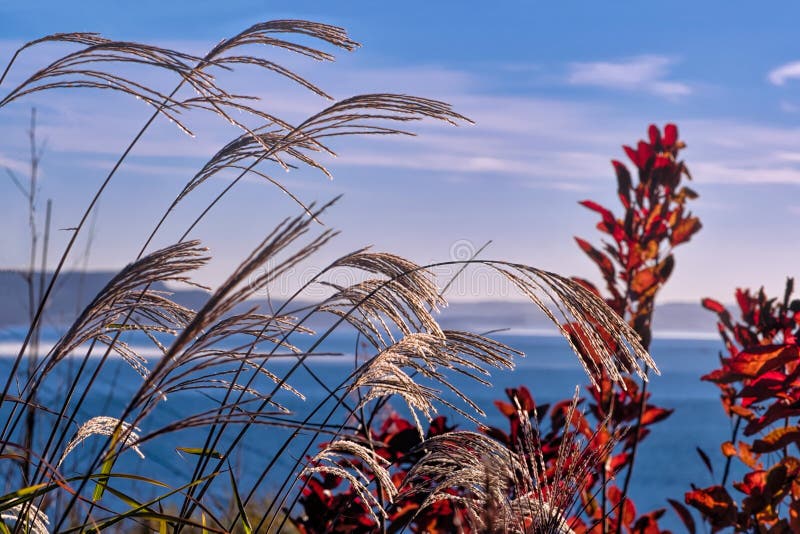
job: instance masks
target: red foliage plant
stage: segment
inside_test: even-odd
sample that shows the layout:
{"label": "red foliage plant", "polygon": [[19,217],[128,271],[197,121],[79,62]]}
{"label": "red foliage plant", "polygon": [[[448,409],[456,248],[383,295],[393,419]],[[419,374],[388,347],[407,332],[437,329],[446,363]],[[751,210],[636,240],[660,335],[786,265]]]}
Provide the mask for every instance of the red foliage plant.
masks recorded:
{"label": "red foliage plant", "polygon": [[[667,281],[674,267],[673,247],[688,241],[701,227],[700,220],[686,209],[686,202],[698,196],[696,192],[681,183],[683,177],[691,178],[686,165],[677,159],[679,152],[686,144],[679,140],[677,126],[668,123],[663,133],[653,124],[648,128],[649,142],[640,141],[635,149],[628,146],[622,147],[638,171],[635,184],[627,167],[619,161],[612,161],[616,173],[618,198],[624,211],[618,218],[608,209],[590,200],[582,201],[582,205],[598,213],[602,217],[596,228],[611,237],[611,242],[603,242],[603,250],[599,250],[583,239],[576,238],[578,245],[598,267],[603,276],[607,292],[606,301],[619,315],[626,318],[640,336],[645,347],[649,346],[651,339],[651,322],[656,293]],[[589,281],[577,279],[600,296],[600,291]]]}
{"label": "red foliage plant", "polygon": [[[640,140],[636,147],[623,147],[636,172],[635,179],[626,165],[619,161],[612,162],[617,177],[617,192],[622,211],[618,216],[606,207],[589,200],[580,203],[601,216],[597,228],[609,238],[598,248],[581,238],[576,238],[578,245],[598,267],[605,283],[605,296],[591,281],[575,279],[602,298],[636,331],[645,347],[649,347],[652,338],[651,325],[656,295],[669,278],[675,266],[673,248],[689,241],[701,227],[700,220],[686,209],[687,202],[698,197],[697,193],[682,183],[684,177],[691,179],[687,167],[678,157],[685,144],[679,139],[677,126],[668,123],[662,131],[653,124],[648,129],[649,141]],[[657,519],[664,513],[661,509],[637,518],[635,507],[626,497],[639,442],[649,433],[649,426],[667,418],[673,410],[650,405],[645,383],[640,387],[634,380],[626,378],[622,388],[603,376],[595,388],[588,388],[592,401],[589,405],[599,442],[621,432],[625,437],[607,460],[599,464],[597,476],[589,479],[583,492],[584,516],[576,530],[593,532],[624,531],[658,532]],[[579,347],[587,345],[582,341],[585,335],[576,324],[568,324],[568,329]],[[595,368],[598,356],[584,349],[584,360],[587,366]],[[625,473],[621,487],[610,481]]]}
{"label": "red foliage plant", "polygon": [[[708,298],[701,301],[704,307],[717,314],[719,331],[726,348],[727,356],[720,355],[720,367],[701,378],[714,384],[721,390],[721,401],[727,416],[734,421],[731,440],[720,445],[726,461],[721,483],[706,488],[695,488],[684,496],[686,503],[697,510],[714,531],[730,527],[737,531],[774,532],[800,532],[800,458],[789,452],[800,443],[800,317],[800,300],[792,298],[794,280],[788,279],[782,300],[768,298],[762,287],[757,293],[737,288],[736,298],[741,318],[735,322],[729,311],[718,302]],[[741,480],[733,482],[732,487],[741,495],[741,502],[737,502],[728,490],[728,479],[733,458],[748,470]],[[684,521],[693,532],[694,521]]]}

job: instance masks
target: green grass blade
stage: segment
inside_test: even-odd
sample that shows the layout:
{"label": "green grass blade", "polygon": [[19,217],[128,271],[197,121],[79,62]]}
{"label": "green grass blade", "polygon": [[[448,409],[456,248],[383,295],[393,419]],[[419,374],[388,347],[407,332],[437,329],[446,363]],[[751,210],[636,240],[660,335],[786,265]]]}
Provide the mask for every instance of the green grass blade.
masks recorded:
{"label": "green grass blade", "polygon": [[209,451],[205,449],[201,448],[176,447],[176,451],[182,452],[193,455],[204,456],[209,456],[216,459],[224,459],[224,455],[217,451],[213,450]]}
{"label": "green grass blade", "polygon": [[229,464],[229,468],[228,472],[230,477],[232,490],[237,506],[240,515],[242,519],[242,527],[245,534],[252,534],[252,527],[242,502],[233,472]]}

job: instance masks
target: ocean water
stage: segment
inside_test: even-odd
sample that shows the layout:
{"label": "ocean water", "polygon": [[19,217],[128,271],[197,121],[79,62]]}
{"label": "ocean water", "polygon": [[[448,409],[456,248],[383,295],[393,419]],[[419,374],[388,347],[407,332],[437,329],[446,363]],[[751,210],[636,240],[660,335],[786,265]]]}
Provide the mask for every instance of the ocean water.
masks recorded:
{"label": "ocean water", "polygon": [[[700,380],[700,376],[716,366],[721,342],[710,339],[657,338],[650,349],[663,374],[651,378],[652,403],[676,410],[672,417],[652,427],[652,432],[641,445],[632,483],[631,494],[640,512],[668,507],[662,526],[682,530],[666,499],[682,501],[692,482],[703,487],[714,482],[695,449],[699,446],[707,452],[719,476],[724,460],[719,450],[720,442],[730,439],[731,427],[721,408],[716,387]],[[505,399],[504,388],[526,385],[540,404],[570,398],[576,385],[589,383],[576,359],[562,339],[554,336],[502,334],[496,338],[527,354],[512,372],[493,372],[491,389],[456,377],[454,384],[486,411],[485,424],[505,428],[505,420],[493,405],[493,400]],[[308,363],[315,376],[301,369],[290,378],[289,383],[307,396],[305,402],[284,391],[276,399],[293,412],[292,419],[303,419],[327,394],[317,380],[322,380],[330,389],[339,384],[353,369],[356,346],[353,335],[334,335],[320,350],[343,355],[311,358]],[[142,444],[145,461],[129,451],[119,462],[119,470],[149,476],[156,474],[167,482],[177,484],[191,473],[196,457],[177,452],[175,447],[201,447],[206,434],[200,430],[183,430],[178,433]],[[117,415],[142,380],[119,359],[113,359],[104,367],[79,412],[78,423],[96,415]],[[229,460],[244,490],[249,489],[258,474],[291,433],[289,429],[254,425]],[[195,392],[170,394],[141,425],[142,434],[147,434],[180,417],[211,408],[211,400]],[[260,495],[272,494],[310,444],[309,453],[316,452],[315,436],[302,434],[278,461],[274,473],[257,489]],[[39,402],[50,407],[59,407],[69,382],[80,362],[80,358],[70,358],[58,366],[44,385]],[[8,376],[13,359],[9,357],[23,332],[19,330],[6,330],[0,336],[0,373],[0,377]],[[93,457],[103,440],[95,437],[84,443],[64,464],[67,475],[84,458]],[[441,412],[463,429],[474,429],[474,424],[443,408]],[[287,359],[278,359],[267,367],[281,377],[292,363]],[[322,422],[334,405],[328,401],[312,420]],[[216,491],[224,495],[228,482],[227,475],[214,483]],[[218,451],[231,442],[238,428],[233,428],[223,439]],[[45,343],[54,341],[56,332],[45,331]],[[329,423],[343,422],[334,410]],[[86,384],[84,380],[76,391],[81,395]],[[407,416],[401,404],[396,404],[397,411]],[[89,370],[95,369],[97,360],[91,360]],[[266,382],[258,382],[258,386],[268,391]],[[457,402],[451,393],[445,398]],[[7,415],[0,411],[0,422]]]}

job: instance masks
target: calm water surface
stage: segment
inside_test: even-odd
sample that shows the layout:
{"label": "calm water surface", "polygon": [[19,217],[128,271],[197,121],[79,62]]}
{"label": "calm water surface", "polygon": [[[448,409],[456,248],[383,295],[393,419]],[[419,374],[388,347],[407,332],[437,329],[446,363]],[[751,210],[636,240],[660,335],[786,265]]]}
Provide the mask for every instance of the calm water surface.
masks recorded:
{"label": "calm water surface", "polygon": [[[720,406],[716,388],[699,380],[700,376],[715,367],[721,344],[716,340],[656,339],[650,351],[663,372],[651,380],[652,403],[675,410],[673,416],[652,428],[652,433],[642,445],[632,484],[632,495],[640,511],[667,506],[666,497],[681,501],[690,484],[707,485],[712,482],[695,449],[699,446],[705,450],[719,471],[724,462],[718,444],[730,438],[731,427]],[[514,372],[493,372],[493,389],[456,379],[457,385],[487,411],[486,423],[504,428],[505,421],[491,403],[504,397],[504,388],[526,385],[539,402],[550,402],[570,397],[576,384],[587,384],[586,378],[564,341],[556,337],[521,335],[501,335],[497,338],[526,353]],[[120,469],[150,475],[156,465],[160,477],[174,483],[180,481],[193,466],[196,457],[178,454],[174,447],[202,447],[205,435],[202,431],[190,430],[142,445],[145,461],[130,453],[121,460]],[[114,360],[102,371],[101,378],[86,399],[78,418],[82,421],[96,415],[118,415],[127,399],[140,383],[140,378],[119,360]],[[289,430],[264,426],[252,428],[231,460],[244,486],[251,485],[264,465],[289,434]],[[331,339],[322,350],[351,356],[315,358],[309,364],[317,376],[330,386],[337,385],[353,368],[354,337],[342,335]],[[142,433],[147,433],[176,418],[211,406],[210,400],[196,393],[174,394],[142,423]],[[304,402],[287,393],[280,396],[280,401],[301,419],[325,397],[326,392],[307,372],[299,371],[289,382],[307,396]],[[74,359],[59,365],[46,385],[41,400],[46,405],[59,406],[66,390],[67,378],[74,373],[79,361]],[[312,437],[303,437],[278,464],[278,471],[262,484],[262,493],[274,490]],[[0,333],[0,352],[7,353],[0,360],[0,376],[8,376],[12,360],[9,354],[22,333],[18,329]],[[95,453],[101,439],[79,448],[76,458]],[[282,375],[291,363],[285,360],[269,365],[274,374]],[[672,511],[668,510],[663,522],[665,526],[681,530]],[[472,429],[475,425],[443,410],[461,428]],[[328,404],[314,420],[321,421],[333,405]],[[228,444],[234,435],[232,431],[223,441]]]}

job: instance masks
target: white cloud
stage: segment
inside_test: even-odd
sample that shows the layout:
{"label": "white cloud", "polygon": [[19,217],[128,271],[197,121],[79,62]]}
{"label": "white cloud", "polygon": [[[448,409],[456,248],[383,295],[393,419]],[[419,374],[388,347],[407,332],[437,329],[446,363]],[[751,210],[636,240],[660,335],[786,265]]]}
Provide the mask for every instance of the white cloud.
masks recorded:
{"label": "white cloud", "polygon": [[703,183],[744,184],[800,184],[800,169],[786,166],[776,166],[768,163],[764,165],[752,165],[748,167],[739,166],[738,161],[731,164],[717,161],[700,161],[688,164],[694,176],[701,178]]}
{"label": "white cloud", "polygon": [[[14,172],[21,173],[28,173],[30,166],[30,164],[16,159],[5,156],[0,152],[0,169],[8,169]],[[2,173],[5,174],[5,171]]]}
{"label": "white cloud", "polygon": [[638,91],[665,97],[674,98],[689,95],[692,91],[691,87],[685,83],[668,79],[670,68],[675,62],[673,58],[655,55],[644,55],[617,62],[582,62],[570,64],[567,82],[573,85],[580,85],[628,91]]}
{"label": "white cloud", "polygon": [[791,151],[793,152],[779,152],[775,153],[775,158],[784,161],[794,163],[800,163],[800,152]]}
{"label": "white cloud", "polygon": [[800,60],[782,65],[770,71],[767,78],[773,85],[782,86],[789,80],[800,78]]}
{"label": "white cloud", "polygon": [[690,119],[679,122],[691,150],[689,166],[695,176],[705,182],[732,184],[800,184],[800,154],[796,151],[800,143],[800,129],[775,125],[753,123],[728,119]]}
{"label": "white cloud", "polygon": [[[402,78],[419,80],[421,85],[409,88],[409,92],[437,97],[453,103],[455,109],[475,120],[476,125],[455,128],[430,122],[408,125],[419,137],[396,137],[392,139],[339,139],[332,146],[340,155],[335,161],[322,157],[336,176],[348,168],[403,169],[436,172],[442,176],[463,173],[482,178],[502,178],[526,187],[560,187],[560,183],[589,184],[614,176],[608,161],[613,158],[625,159],[618,144],[631,143],[644,135],[647,124],[637,112],[623,113],[609,105],[516,95],[487,95],[474,91],[475,85],[465,73],[444,73],[435,81],[428,66],[417,77],[407,68],[402,69]],[[800,183],[800,129],[730,120],[675,117],[691,149],[686,153],[693,173],[705,183]],[[123,148],[148,111],[140,105],[119,106],[120,98],[107,102],[90,93],[74,93],[67,102],[77,110],[42,117],[42,131],[52,151],[79,154],[83,163],[95,156],[104,164]],[[238,131],[211,118],[197,116],[190,121],[200,136],[195,140],[179,134],[172,125],[160,121],[137,147],[134,155],[148,159],[128,163],[125,168],[132,173],[171,175],[184,179]],[[281,115],[284,102],[291,102],[292,88],[286,86],[263,101],[263,106]],[[385,69],[379,69],[381,76],[373,76],[364,68],[358,79],[378,79],[387,75]],[[94,121],[94,117],[104,117],[99,128],[85,128]],[[338,86],[336,93],[348,94],[348,87]],[[320,79],[321,85],[327,86],[331,80]],[[346,71],[340,78],[352,79]],[[326,103],[317,100],[317,109]],[[99,164],[84,164],[87,169]]]}
{"label": "white cloud", "polygon": [[[422,135],[415,138],[336,140],[331,144],[341,155],[335,162],[322,157],[336,175],[351,167],[432,171],[443,177],[461,173],[480,179],[503,178],[524,187],[564,187],[558,184],[591,184],[614,177],[608,161],[613,158],[625,159],[619,145],[644,136],[649,117],[592,99],[581,101],[518,95],[487,94],[478,77],[471,73],[432,67],[370,68],[347,59],[341,64],[309,73],[319,85],[340,97],[363,91],[395,90],[438,98],[452,103],[456,110],[475,120],[476,125],[454,128],[427,121],[406,126]],[[674,116],[689,144],[688,159],[694,174],[703,182],[800,184],[800,130],[782,126],[695,116],[692,120]],[[78,154],[85,170],[107,164],[110,155],[118,154],[151,111],[143,104],[121,98],[98,98],[97,92],[54,93],[41,110],[41,132],[51,151]],[[133,153],[142,159],[127,163],[128,172],[185,177],[195,170],[216,150],[241,132],[207,115],[192,114],[187,121],[199,134],[195,140],[177,133],[175,127],[161,120],[151,129]],[[568,83],[643,92],[669,97],[691,94],[691,87],[669,77],[674,58],[650,55],[617,62],[571,63]],[[259,70],[244,70],[232,80],[238,93],[255,86],[261,94],[263,108],[280,115],[305,116],[328,104],[282,81],[275,85]],[[25,132],[28,101],[15,116],[6,116],[1,124],[6,131]],[[24,153],[24,135],[10,139],[19,146],[4,148]]]}

